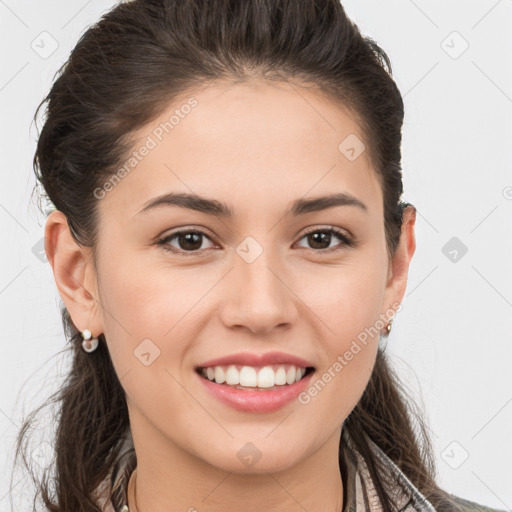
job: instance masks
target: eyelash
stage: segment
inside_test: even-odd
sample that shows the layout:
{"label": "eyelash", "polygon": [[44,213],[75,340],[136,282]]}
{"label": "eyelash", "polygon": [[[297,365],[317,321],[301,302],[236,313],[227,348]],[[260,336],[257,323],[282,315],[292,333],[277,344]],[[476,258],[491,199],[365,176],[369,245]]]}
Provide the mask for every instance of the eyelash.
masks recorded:
{"label": "eyelash", "polygon": [[[326,249],[310,249],[318,253],[330,253],[347,248],[355,247],[357,243],[352,237],[342,232],[335,228],[327,228],[323,229],[315,228],[305,233],[300,239],[301,240],[311,234],[316,233],[326,233],[333,234],[343,242],[337,246]],[[180,235],[187,234],[194,234],[201,235],[207,238],[211,241],[211,238],[205,233],[200,230],[188,229],[186,230],[176,231],[156,241],[156,246],[162,246],[163,249],[172,253],[187,256],[193,256],[202,251],[201,250],[187,251],[180,250],[170,246],[169,241]]]}

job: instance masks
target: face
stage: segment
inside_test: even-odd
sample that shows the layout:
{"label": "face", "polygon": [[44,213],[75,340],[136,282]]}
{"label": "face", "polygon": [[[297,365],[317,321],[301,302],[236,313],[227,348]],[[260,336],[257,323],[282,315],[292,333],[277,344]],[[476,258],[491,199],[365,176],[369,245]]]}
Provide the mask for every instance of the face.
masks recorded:
{"label": "face", "polygon": [[[382,191],[366,150],[356,158],[342,141],[366,140],[350,114],[305,88],[255,82],[241,85],[215,83],[171,105],[159,118],[135,134],[133,148],[137,153],[121,179],[98,192],[100,217],[97,259],[87,281],[97,302],[82,326],[95,325],[96,333],[104,332],[116,371],[126,394],[134,440],[147,453],[167,450],[231,472],[277,471],[302,463],[324,446],[338,442],[342,423],[359,400],[372,372],[381,328],[402,296],[392,281],[392,265],[386,250]],[[234,379],[240,369],[245,387],[272,386],[249,390],[210,381],[207,376]],[[309,368],[300,381],[290,385],[294,378],[292,368]],[[253,466],[244,462],[246,454],[262,458]],[[175,197],[151,206],[151,201],[171,193]],[[315,202],[318,198],[338,195],[336,199]],[[194,194],[195,201],[177,194]]]}

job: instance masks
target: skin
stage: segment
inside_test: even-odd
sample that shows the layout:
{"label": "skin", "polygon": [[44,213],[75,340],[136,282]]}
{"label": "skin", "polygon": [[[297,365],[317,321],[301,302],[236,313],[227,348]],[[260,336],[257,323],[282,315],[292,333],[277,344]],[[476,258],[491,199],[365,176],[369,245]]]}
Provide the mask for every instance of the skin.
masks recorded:
{"label": "skin", "polygon": [[[342,424],[361,396],[373,370],[378,343],[377,335],[306,405],[294,401],[274,413],[239,412],[218,401],[205,391],[193,369],[206,360],[242,351],[261,353],[276,350],[296,355],[312,362],[319,377],[347,350],[362,331],[389,317],[388,311],[403,299],[410,261],[415,251],[415,209],[406,209],[399,246],[390,260],[385,241],[382,190],[366,151],[350,162],[337,148],[350,133],[365,141],[364,134],[349,114],[318,94],[286,83],[270,84],[255,80],[242,85],[215,83],[193,94],[199,104],[125,178],[98,202],[100,217],[97,261],[88,249],[75,243],[62,212],[52,211],[46,223],[46,251],[61,296],[77,328],[105,334],[112,360],[125,392],[138,462],[136,488],[138,512],[175,510],[224,511],[341,511],[343,490],[337,457]],[[138,214],[147,200],[170,191],[194,193],[227,203],[234,212],[232,220],[174,206],[165,206]],[[353,206],[338,206],[294,217],[283,214],[297,198],[311,198],[335,192],[348,192],[366,204],[367,211]],[[192,255],[175,254],[154,243],[178,228],[198,229],[206,233]],[[349,248],[335,235],[321,244],[304,235],[307,227],[320,230],[333,226],[353,235],[358,245]],[[160,355],[147,367],[133,354],[139,343],[148,338],[160,349]],[[248,235],[262,247],[263,253],[249,264],[235,250]],[[138,148],[155,127],[183,103],[174,102],[161,117],[134,134],[134,148]],[[247,468],[236,455],[250,441],[262,455],[257,463]],[[187,250],[186,242],[176,237],[167,243],[176,249]]]}

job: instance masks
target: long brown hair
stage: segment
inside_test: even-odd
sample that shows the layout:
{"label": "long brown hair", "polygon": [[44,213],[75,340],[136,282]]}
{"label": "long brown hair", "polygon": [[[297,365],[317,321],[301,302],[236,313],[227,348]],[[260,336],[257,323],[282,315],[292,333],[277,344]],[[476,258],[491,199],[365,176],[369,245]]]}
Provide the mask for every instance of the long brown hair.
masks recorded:
{"label": "long brown hair", "polygon": [[[94,190],[112,176],[129,151],[132,132],[150,122],[179,95],[214,80],[245,81],[254,77],[278,81],[287,80],[308,85],[351,111],[363,128],[370,155],[383,191],[385,229],[388,252],[392,257],[399,241],[404,209],[401,169],[401,131],[404,114],[403,99],[393,79],[389,58],[376,42],[362,34],[348,18],[338,0],[134,0],[118,4],[82,35],[35,115],[45,105],[45,121],[40,132],[34,160],[34,171],[52,204],[66,215],[72,233],[78,243],[95,249],[98,221]],[[63,306],[62,315],[72,365],[63,387],[26,420],[17,438],[16,459],[21,453],[26,466],[25,441],[36,414],[49,402],[59,404],[53,474],[46,473],[38,480],[29,468],[37,489],[34,505],[39,494],[47,510],[57,512],[101,511],[91,492],[106,478],[119,456],[123,437],[130,427],[124,391],[113,366],[103,334],[97,351],[87,355],[80,347],[81,336]],[[383,484],[381,467],[369,448],[368,438],[375,442],[439,511],[449,509],[450,499],[435,483],[434,458],[424,422],[388,364],[385,354],[379,350],[372,376],[360,401],[343,424],[367,463],[385,512],[394,508]]]}

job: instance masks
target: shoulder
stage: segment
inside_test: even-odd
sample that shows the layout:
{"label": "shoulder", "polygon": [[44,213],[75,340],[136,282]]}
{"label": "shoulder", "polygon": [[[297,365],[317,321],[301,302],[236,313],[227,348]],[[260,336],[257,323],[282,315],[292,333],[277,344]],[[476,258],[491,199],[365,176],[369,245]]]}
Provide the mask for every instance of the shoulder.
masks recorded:
{"label": "shoulder", "polygon": [[460,510],[464,512],[505,512],[505,509],[498,509],[494,508],[474,502],[452,494],[449,494],[449,496],[454,503],[460,507]]}

